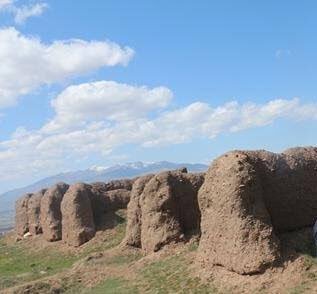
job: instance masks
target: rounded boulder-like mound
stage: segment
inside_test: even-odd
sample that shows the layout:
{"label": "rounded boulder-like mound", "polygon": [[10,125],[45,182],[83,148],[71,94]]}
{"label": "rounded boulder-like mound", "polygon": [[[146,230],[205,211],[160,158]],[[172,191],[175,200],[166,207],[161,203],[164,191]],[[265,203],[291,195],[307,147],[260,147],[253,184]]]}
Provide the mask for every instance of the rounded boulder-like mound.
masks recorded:
{"label": "rounded boulder-like mound", "polygon": [[69,188],[65,194],[61,203],[62,221],[62,240],[71,246],[79,246],[93,238],[95,234],[95,227],[92,208],[90,199],[91,189],[90,185],[79,183],[71,186]]}
{"label": "rounded boulder-like mound", "polygon": [[33,194],[26,194],[17,200],[15,204],[15,230],[18,238],[22,238],[27,232],[29,232],[28,211],[28,204],[29,200],[32,195]]}
{"label": "rounded boulder-like mound", "polygon": [[279,234],[285,232],[300,229],[308,226],[312,226],[317,216],[317,147],[290,149],[281,154],[277,154],[265,151],[236,151],[230,152],[215,160],[207,172],[205,181],[199,192],[199,204],[202,216],[201,221],[201,238],[198,252],[198,256],[203,266],[207,268],[214,265],[221,265],[232,271],[242,274],[250,274],[264,271],[268,267],[272,266],[281,258]]}
{"label": "rounded boulder-like mound", "polygon": [[140,202],[145,186],[151,179],[155,175],[150,174],[145,176],[139,177],[134,183],[132,188],[130,201],[127,208],[127,225],[125,238],[123,242],[124,244],[136,247],[141,247],[141,221],[142,211]]}
{"label": "rounded boulder-like mound", "polygon": [[41,200],[47,189],[43,189],[33,194],[32,195],[29,199],[28,204],[28,208],[27,212],[28,216],[28,221],[29,231],[31,235],[37,235],[42,233],[42,229],[40,216],[41,208]]}
{"label": "rounded boulder-like mound", "polygon": [[162,172],[154,176],[151,175],[139,178],[133,185],[131,200],[128,206],[128,223],[126,236],[124,240],[125,244],[140,247],[146,252],[155,252],[167,244],[182,241],[194,234],[199,234],[200,215],[197,198],[197,192],[203,181],[203,175],[199,174],[188,174],[184,168],[183,170]]}
{"label": "rounded boulder-like mound", "polygon": [[[141,224],[141,239],[142,249],[146,252],[155,252],[165,245],[173,242],[177,242],[181,241],[195,233],[199,235],[200,223],[200,213],[197,198],[197,193],[199,188],[203,181],[203,177],[200,175],[189,174],[179,171],[163,172],[153,177],[146,185],[143,192],[143,196],[141,200],[142,213]],[[199,185],[193,186],[192,181],[197,177]]]}
{"label": "rounded boulder-like mound", "polygon": [[61,203],[64,195],[68,189],[69,185],[62,183],[58,183],[52,187],[47,190],[41,200],[41,222],[43,233],[44,238],[48,241],[52,242],[53,241],[62,240],[62,222]]}

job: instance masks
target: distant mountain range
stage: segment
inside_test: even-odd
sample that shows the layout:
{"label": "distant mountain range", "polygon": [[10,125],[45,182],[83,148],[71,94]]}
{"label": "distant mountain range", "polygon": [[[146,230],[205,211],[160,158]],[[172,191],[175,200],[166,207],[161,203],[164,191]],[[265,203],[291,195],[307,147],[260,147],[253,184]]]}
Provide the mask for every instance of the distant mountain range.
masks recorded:
{"label": "distant mountain range", "polygon": [[149,173],[155,173],[160,171],[177,169],[181,167],[187,167],[188,171],[193,172],[207,171],[207,165],[202,164],[175,163],[164,161],[160,162],[148,163],[139,162],[129,163],[121,165],[116,165],[109,167],[93,167],[89,169],[58,174],[50,177],[45,178],[37,182],[27,186],[9,191],[0,195],[0,212],[12,211],[14,208],[14,204],[17,198],[26,193],[35,192],[39,190],[53,185],[59,182],[64,182],[71,184],[78,182],[84,182],[89,183],[101,181],[105,182],[116,179],[130,178]]}

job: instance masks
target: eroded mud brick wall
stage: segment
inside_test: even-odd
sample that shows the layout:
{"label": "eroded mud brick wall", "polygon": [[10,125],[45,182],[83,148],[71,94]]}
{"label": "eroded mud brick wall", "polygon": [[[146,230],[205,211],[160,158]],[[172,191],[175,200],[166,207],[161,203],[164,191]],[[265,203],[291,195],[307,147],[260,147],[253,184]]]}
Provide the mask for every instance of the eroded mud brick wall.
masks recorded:
{"label": "eroded mud brick wall", "polygon": [[214,265],[221,265],[230,270],[243,274],[249,274],[263,271],[267,267],[272,265],[280,258],[280,250],[278,233],[298,229],[312,225],[316,219],[317,213],[317,148],[296,148],[288,150],[281,154],[276,154],[264,151],[236,151],[225,154],[213,162],[207,173],[205,181],[199,192],[199,203],[202,216],[201,227],[202,233],[198,253],[202,266],[207,267]]}

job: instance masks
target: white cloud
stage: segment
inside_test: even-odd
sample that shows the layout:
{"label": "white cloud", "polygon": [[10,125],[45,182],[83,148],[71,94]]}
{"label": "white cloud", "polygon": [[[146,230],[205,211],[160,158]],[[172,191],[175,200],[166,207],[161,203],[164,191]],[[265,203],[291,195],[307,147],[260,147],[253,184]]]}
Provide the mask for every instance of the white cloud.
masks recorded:
{"label": "white cloud", "polygon": [[167,106],[172,98],[172,92],[168,89],[164,87],[159,87],[151,89],[144,86],[140,87],[123,84],[111,81],[99,81],[101,82],[87,83],[69,87],[60,94],[57,98],[52,101],[52,105],[56,112],[56,116],[49,124],[44,127],[45,130],[50,130],[65,129],[82,122],[97,121],[103,120],[106,121],[116,121],[131,120],[145,116],[151,111],[163,108]]}
{"label": "white cloud", "polygon": [[16,24],[22,24],[29,18],[42,15],[44,11],[48,8],[48,4],[45,2],[32,3],[25,5],[20,5],[22,6],[15,4],[19,1],[13,0],[0,0],[0,10],[8,13],[12,15]]}
{"label": "white cloud", "polygon": [[295,120],[317,120],[317,103],[311,104],[302,104],[298,98],[295,98],[290,100],[282,99],[271,100],[264,104],[247,103],[241,104],[234,102],[230,102],[214,108],[206,103],[197,102],[176,110],[167,112],[156,119],[142,124],[139,129],[147,134],[144,138],[142,144],[148,147],[159,145],[165,145],[186,142],[198,138],[214,138],[222,133],[243,131],[250,128],[261,127],[271,124],[277,120],[283,118]]}
{"label": "white cloud", "polygon": [[90,72],[106,66],[125,65],[130,61],[134,54],[134,51],[128,47],[121,48],[118,44],[108,41],[88,41],[80,40],[56,41],[50,44],[46,44],[37,38],[23,35],[14,28],[5,28],[0,30],[0,108],[6,107],[14,104],[19,96],[28,94],[42,85],[47,85],[58,82]]}
{"label": "white cloud", "polygon": [[28,18],[42,15],[44,11],[48,8],[48,4],[43,2],[41,3],[37,3],[23,6],[19,7],[15,7],[13,10],[14,15],[14,19],[17,24],[21,24],[25,22]]}
{"label": "white cloud", "polygon": [[11,5],[14,1],[12,0],[0,0],[0,10],[5,8]]}
{"label": "white cloud", "polygon": [[[275,99],[262,104],[230,102],[214,107],[206,103],[198,102],[176,109],[171,109],[170,100],[172,96],[171,91],[163,87],[152,88],[134,86],[112,82],[103,81],[94,83],[72,86],[63,91],[52,103],[56,113],[54,117],[41,129],[30,131],[20,127],[7,141],[0,142],[0,178],[4,181],[10,177],[22,177],[31,173],[35,176],[69,169],[78,160],[92,156],[111,156],[112,152],[120,146],[127,144],[135,144],[146,147],[170,145],[186,142],[201,138],[214,138],[220,134],[240,131],[271,124],[280,119],[303,120],[317,120],[317,103],[303,103],[298,99]],[[68,117],[64,122],[63,117]]]}

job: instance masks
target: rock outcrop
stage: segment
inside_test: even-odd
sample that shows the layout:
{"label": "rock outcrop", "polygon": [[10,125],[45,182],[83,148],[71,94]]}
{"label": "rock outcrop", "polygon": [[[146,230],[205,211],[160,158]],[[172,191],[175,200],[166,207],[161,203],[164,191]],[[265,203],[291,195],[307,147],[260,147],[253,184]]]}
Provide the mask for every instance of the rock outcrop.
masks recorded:
{"label": "rock outcrop", "polygon": [[17,200],[15,206],[15,212],[16,210],[15,217],[15,229],[18,239],[22,238],[27,232],[29,232],[28,210],[28,204],[29,200],[32,195],[33,194],[26,194]]}
{"label": "rock outcrop", "polygon": [[65,194],[61,203],[62,221],[62,238],[68,245],[77,247],[88,241],[94,237],[96,231],[90,199],[91,195],[91,190],[90,186],[85,184],[80,183],[70,186]]}
{"label": "rock outcrop", "polygon": [[158,250],[166,244],[183,240],[194,233],[199,234],[200,213],[198,207],[197,194],[198,190],[203,182],[203,175],[186,174],[186,171],[170,171],[168,172],[163,172],[157,175],[140,178],[135,182],[132,191],[132,198],[128,208],[128,224],[127,233],[125,239],[126,244],[134,246],[140,247],[146,252],[153,252]]}
{"label": "rock outcrop", "polygon": [[242,274],[249,274],[261,272],[273,265],[279,260],[281,252],[279,234],[288,231],[298,229],[312,225],[316,219],[317,213],[317,148],[297,148],[288,150],[281,154],[276,154],[264,151],[236,151],[228,153],[215,160],[206,175],[205,181],[199,192],[199,204],[202,216],[201,221],[201,238],[198,253],[199,258],[204,267],[216,265],[221,265],[232,271]]}
{"label": "rock outcrop", "polygon": [[32,195],[29,199],[28,204],[28,208],[27,212],[28,218],[29,233],[32,235],[37,235],[42,233],[42,228],[40,215],[41,209],[41,200],[47,189],[43,189],[33,194]]}
{"label": "rock outcrop", "polygon": [[43,233],[43,235],[47,241],[56,241],[62,239],[62,222],[61,203],[64,195],[68,189],[69,185],[62,183],[58,183],[52,187],[47,190],[41,200],[41,222]]}

